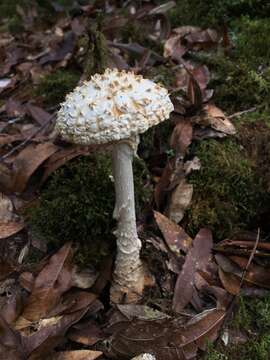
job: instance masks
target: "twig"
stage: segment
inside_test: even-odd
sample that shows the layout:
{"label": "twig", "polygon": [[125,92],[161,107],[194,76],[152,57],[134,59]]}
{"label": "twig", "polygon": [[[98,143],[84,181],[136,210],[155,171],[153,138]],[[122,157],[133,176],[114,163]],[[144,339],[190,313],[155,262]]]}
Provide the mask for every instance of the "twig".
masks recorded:
{"label": "twig", "polygon": [[231,116],[228,116],[229,119],[240,116],[244,115],[244,114],[256,111],[257,109],[256,107],[252,107],[252,108],[238,112],[235,113],[230,115]]}
{"label": "twig", "polygon": [[[239,293],[240,293],[241,288],[245,277],[249,267],[253,259],[259,242],[260,236],[260,229],[258,229],[257,236],[254,246],[251,253],[248,261],[244,270],[243,271],[242,276],[240,282],[239,289]],[[238,297],[239,295],[238,293]]]}
{"label": "twig", "polygon": [[54,115],[52,115],[48,120],[34,132],[26,138],[25,139],[25,140],[18,145],[13,148],[8,152],[2,156],[0,158],[0,162],[4,162],[3,161],[14,153],[22,148],[33,138],[40,132],[46,128],[50,123],[54,117]]}

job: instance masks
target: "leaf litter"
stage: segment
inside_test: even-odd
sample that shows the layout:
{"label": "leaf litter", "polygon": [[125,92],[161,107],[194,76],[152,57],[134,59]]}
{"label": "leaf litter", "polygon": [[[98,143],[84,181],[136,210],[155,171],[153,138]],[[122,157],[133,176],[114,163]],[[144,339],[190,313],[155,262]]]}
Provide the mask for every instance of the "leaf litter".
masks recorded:
{"label": "leaf litter", "polygon": [[[0,291],[2,300],[0,304],[0,359],[65,359],[128,358],[146,352],[154,354],[157,359],[195,359],[199,350],[205,350],[208,342],[217,340],[227,314],[232,295],[250,291],[255,294],[270,287],[268,272],[262,261],[270,257],[270,248],[267,242],[259,241],[254,248],[255,241],[246,238],[228,239],[214,245],[210,230],[201,229],[193,240],[180,224],[192,200],[193,188],[188,181],[189,173],[200,170],[200,159],[189,157],[189,149],[193,142],[209,137],[220,138],[237,134],[233,122],[212,102],[213,90],[208,87],[212,75],[206,65],[193,62],[190,53],[215,49],[226,40],[216,29],[183,26],[172,29],[167,12],[175,6],[174,0],[160,6],[150,1],[136,4],[128,2],[123,5],[125,11],[114,2],[103,4],[98,3],[83,6],[76,2],[72,18],[68,16],[63,6],[56,2],[51,6],[58,15],[49,25],[44,21],[45,30],[34,28],[39,9],[35,4],[32,9],[16,8],[23,22],[23,32],[13,37],[9,32],[1,34],[0,45],[3,62],[0,73],[0,90],[3,101],[0,110],[0,180],[1,188],[0,211],[0,264],[1,272]],[[40,83],[42,77],[59,69],[78,68],[83,79],[86,75],[78,54],[89,54],[80,44],[89,20],[96,24],[99,12],[104,12],[104,22],[98,25],[104,36],[111,66],[135,71],[147,77],[150,70],[164,64],[173,72],[173,79],[168,86],[175,109],[170,122],[174,126],[170,140],[172,155],[163,164],[156,179],[154,216],[156,223],[151,223],[156,232],[159,228],[162,237],[146,234],[146,243],[157,257],[162,272],[154,271],[157,296],[148,297],[147,304],[120,305],[112,309],[105,298],[112,271],[112,257],[108,258],[100,272],[78,272],[72,258],[74,249],[71,243],[46,256],[34,267],[7,254],[10,244],[23,244],[19,251],[32,245],[22,216],[14,204],[38,198],[37,192],[55,170],[70,160],[94,152],[94,148],[84,148],[62,143],[52,131],[58,105],[49,107],[31,89]],[[129,23],[144,29],[147,39],[158,46],[151,47],[137,39],[127,40],[122,31]],[[72,347],[74,342],[83,348]]]}

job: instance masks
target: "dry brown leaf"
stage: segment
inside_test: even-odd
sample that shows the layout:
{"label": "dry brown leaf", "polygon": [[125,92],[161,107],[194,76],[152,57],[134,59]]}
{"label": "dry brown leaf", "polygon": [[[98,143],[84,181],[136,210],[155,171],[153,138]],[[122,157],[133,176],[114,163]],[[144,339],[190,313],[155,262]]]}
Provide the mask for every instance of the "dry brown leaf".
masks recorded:
{"label": "dry brown leaf", "polygon": [[72,351],[65,351],[57,353],[53,356],[52,357],[51,356],[52,360],[94,360],[101,356],[103,353],[99,351],[89,350],[76,350]]}
{"label": "dry brown leaf", "polygon": [[12,329],[7,323],[4,318],[0,315],[0,335],[1,333],[0,342],[0,359],[3,360],[5,359],[10,360],[20,360],[25,359],[25,355],[23,347],[21,343],[21,339],[20,334]]}
{"label": "dry brown leaf", "polygon": [[78,322],[87,312],[87,308],[74,313],[65,315],[61,317],[57,320],[51,325],[45,326],[31,335],[26,337],[23,337],[22,340],[24,351],[28,357],[26,359],[33,360],[44,360],[48,358],[47,355],[52,352],[55,346],[57,346],[63,339],[67,330],[74,324]]}
{"label": "dry brown leaf", "polygon": [[238,295],[240,291],[240,278],[236,276],[233,274],[224,272],[222,269],[222,268],[219,267],[218,271],[220,280],[223,286],[230,294],[234,295]]}
{"label": "dry brown leaf", "polygon": [[171,36],[165,41],[164,48],[163,56],[166,58],[170,57],[174,60],[179,61],[181,61],[182,57],[187,51],[188,50],[186,46],[181,43],[181,39],[183,39],[186,35],[199,30],[200,28],[195,27],[191,26],[184,26],[173,29],[172,32]]}
{"label": "dry brown leaf", "polygon": [[25,226],[26,225],[22,222],[11,222],[9,223],[0,223],[0,240],[6,238],[15,234],[22,230]]}
{"label": "dry brown leaf", "polygon": [[72,268],[70,262],[72,253],[71,252],[71,243],[67,243],[55,254],[50,258],[48,262],[41,271],[36,278],[30,295],[26,302],[26,304],[23,312],[17,323],[17,327],[19,326],[22,319],[26,319],[32,321],[38,320],[48,314],[59,301],[62,294],[69,289],[71,281],[71,272]]}
{"label": "dry brown leaf", "polygon": [[30,144],[17,155],[13,163],[12,171],[13,173],[12,185],[10,186],[10,190],[17,192],[22,192],[24,191],[31,176],[43,162],[47,159],[59,149],[56,145],[46,142],[47,143],[35,144]]}
{"label": "dry brown leaf", "polygon": [[172,193],[170,198],[168,207],[165,214],[173,221],[176,223],[180,222],[183,218],[186,210],[190,205],[192,199],[193,191],[193,185],[187,183],[186,179],[182,179],[175,189]]}
{"label": "dry brown leaf", "polygon": [[[270,274],[268,270],[268,268],[266,268],[260,265],[254,264],[256,263],[251,263],[248,267],[244,280],[246,284],[251,284],[255,285],[259,287],[270,288]],[[230,256],[230,260],[231,260],[239,266],[242,270],[246,269],[248,263],[248,259],[242,257],[236,256]]]}
{"label": "dry brown leaf", "polygon": [[154,214],[155,219],[164,237],[166,243],[171,251],[179,255],[181,250],[187,252],[192,244],[192,240],[190,236],[185,232],[183,228],[159,212],[155,211]]}
{"label": "dry brown leaf", "polygon": [[21,134],[16,134],[12,135],[6,134],[0,134],[0,146],[7,145],[17,141],[20,141],[24,139],[24,136]]}
{"label": "dry brown leaf", "polygon": [[203,111],[205,116],[203,121],[205,125],[211,126],[211,127],[217,131],[222,132],[228,135],[232,135],[236,134],[236,130],[233,124],[232,123],[219,108],[212,104],[208,104],[204,106]]}
{"label": "dry brown leaf", "polygon": [[150,353],[156,356],[157,359],[163,360],[180,360],[193,359],[196,355],[199,348],[204,350],[209,340],[213,341],[217,338],[219,330],[223,322],[225,315],[225,311],[213,309],[202,312],[193,318],[185,325],[180,325],[177,321],[168,319],[162,320],[148,320],[144,321],[138,320],[134,320],[130,322],[122,322],[122,326],[115,326],[115,330],[110,340],[111,346],[108,355],[117,358],[127,358],[144,353]]}
{"label": "dry brown leaf", "polygon": [[184,119],[180,119],[177,123],[172,133],[170,141],[170,145],[175,151],[178,157],[179,155],[183,157],[186,151],[186,150],[191,143],[192,139],[193,132],[192,123],[188,120]]}
{"label": "dry brown leaf", "polygon": [[0,194],[0,239],[2,239],[6,238],[15,234],[24,228],[24,223],[13,211],[13,205],[10,199],[5,195],[1,193]]}
{"label": "dry brown leaf", "polygon": [[184,264],[182,270],[178,276],[175,287],[173,301],[173,309],[175,312],[179,312],[189,303],[192,298],[194,289],[195,274],[197,270],[203,271],[208,263],[211,256],[211,251],[213,243],[212,235],[210,231],[206,229],[201,229],[194,239],[192,248],[189,251],[186,256],[186,259]]}
{"label": "dry brown leaf", "polygon": [[79,323],[74,325],[70,330],[68,334],[68,338],[73,341],[81,344],[91,346],[95,344],[100,340],[104,340],[106,336],[99,326],[92,320],[87,320],[89,321],[83,321]]}
{"label": "dry brown leaf", "polygon": [[26,106],[26,108],[29,114],[38,124],[42,126],[52,119],[53,115],[44,110],[38,106],[34,105],[33,105],[30,103],[29,102]]}

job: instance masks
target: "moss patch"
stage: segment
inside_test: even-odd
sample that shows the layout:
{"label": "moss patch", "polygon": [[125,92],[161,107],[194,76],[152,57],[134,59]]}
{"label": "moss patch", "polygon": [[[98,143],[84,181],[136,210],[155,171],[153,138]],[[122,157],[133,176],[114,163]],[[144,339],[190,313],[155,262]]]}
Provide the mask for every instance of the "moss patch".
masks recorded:
{"label": "moss patch", "polygon": [[64,100],[66,94],[72,90],[77,84],[81,75],[78,72],[70,70],[63,69],[59,69],[54,72],[50,74],[43,78],[41,82],[38,86],[36,90],[36,94],[42,97],[44,102],[47,106],[51,106],[55,105]]}
{"label": "moss patch", "polygon": [[192,25],[205,26],[205,27],[221,25],[241,16],[242,15],[247,15],[255,17],[265,17],[269,16],[270,10],[270,4],[263,0],[211,0],[207,1],[197,0],[183,0],[175,2],[178,4],[170,11],[169,15],[173,26],[188,25]]}
{"label": "moss patch", "polygon": [[[86,265],[90,260],[96,264],[105,256],[114,243],[113,238],[112,231],[116,224],[112,218],[114,203],[114,185],[111,178],[112,173],[111,166],[111,160],[109,156],[99,154],[95,156],[82,157],[68,163],[53,174],[46,185],[41,194],[39,206],[31,209],[29,219],[33,230],[47,238],[52,246],[59,246],[69,240],[80,246],[80,250],[77,254],[77,261]],[[148,173],[143,161],[139,159],[135,159],[134,164],[134,170],[137,212],[140,213],[143,205],[148,202],[151,193],[150,189],[144,185],[147,181]]]}
{"label": "moss patch", "polygon": [[230,344],[226,347],[220,342],[216,349],[212,345],[209,345],[208,354],[203,358],[206,360],[251,360],[255,359],[262,360],[268,360],[270,351],[270,298],[267,297],[263,299],[249,299],[241,298],[239,299],[238,308],[233,321],[230,325],[230,330],[239,331],[246,335],[247,341],[242,344]]}
{"label": "moss patch", "polygon": [[191,234],[195,234],[201,227],[208,227],[213,231],[216,238],[219,239],[229,236],[236,230],[249,228],[258,212],[265,197],[265,192],[260,180],[257,177],[254,165],[243,148],[234,140],[228,139],[222,141],[210,140],[201,142],[193,146],[191,152],[195,154],[200,158],[202,165],[201,171],[193,173],[188,181],[194,185],[194,194],[191,207],[188,212],[186,220],[188,230]]}

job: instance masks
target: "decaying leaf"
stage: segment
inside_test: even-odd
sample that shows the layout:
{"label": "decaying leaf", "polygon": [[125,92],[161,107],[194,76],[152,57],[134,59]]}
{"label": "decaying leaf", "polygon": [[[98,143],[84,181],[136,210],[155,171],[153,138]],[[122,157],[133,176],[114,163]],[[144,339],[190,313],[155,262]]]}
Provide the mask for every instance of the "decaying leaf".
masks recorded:
{"label": "decaying leaf", "polygon": [[173,301],[173,309],[175,312],[179,312],[189,303],[193,296],[194,288],[195,274],[197,270],[203,270],[208,263],[211,255],[211,251],[213,243],[212,235],[210,231],[206,229],[201,229],[194,239],[192,248],[189,251],[186,256],[186,259],[184,264],[182,270],[178,276],[175,287]]}
{"label": "decaying leaf", "polygon": [[213,128],[215,130],[223,133],[229,135],[233,135],[236,133],[236,129],[232,123],[225,115],[221,110],[212,104],[208,104],[204,106],[203,110],[203,114],[201,118],[198,122],[205,126],[209,126]]}
{"label": "decaying leaf", "polygon": [[191,237],[185,232],[183,228],[159,212],[155,211],[154,213],[155,219],[164,237],[166,243],[170,250],[180,256],[180,250],[187,252],[190,247],[192,243]]}
{"label": "decaying leaf", "polygon": [[9,197],[1,193],[0,194],[0,240],[8,237],[15,234],[24,228],[24,223],[20,218],[20,217],[13,212],[13,205]]}
{"label": "decaying leaf", "polygon": [[102,352],[98,351],[88,350],[75,350],[73,351],[65,351],[56,353],[52,358],[54,360],[94,360],[96,359],[102,355]]}
{"label": "decaying leaf", "polygon": [[24,191],[31,176],[43,162],[59,149],[58,147],[51,143],[47,142],[42,144],[30,144],[17,155],[12,165],[12,183],[8,185],[11,191],[18,192],[22,192]]}
{"label": "decaying leaf", "polygon": [[34,321],[46,316],[49,311],[58,303],[62,294],[69,289],[71,280],[71,268],[70,264],[71,256],[71,243],[67,243],[55,254],[49,259],[48,263],[41,271],[36,278],[30,295],[27,300],[24,310],[20,318],[18,319],[16,328],[19,328],[21,320],[24,319]]}
{"label": "decaying leaf", "polygon": [[27,337],[22,337],[22,342],[25,353],[29,356],[28,358],[29,360],[33,359],[46,359],[46,355],[52,352],[55,346],[57,346],[63,339],[67,330],[74,324],[80,320],[84,316],[88,309],[86,308],[70,314],[64,315],[56,320],[52,325],[45,326],[31,335]]}
{"label": "decaying leaf", "polygon": [[192,184],[188,184],[186,179],[183,179],[172,193],[170,198],[168,207],[166,211],[166,215],[172,220],[176,223],[180,222],[183,219],[185,211],[190,205],[192,199],[193,191],[193,186]]}
{"label": "decaying leaf", "polygon": [[187,148],[191,143],[192,140],[193,130],[191,122],[188,120],[180,119],[177,123],[175,127],[171,136],[170,142],[170,146],[175,150],[177,155],[184,156],[185,153]]}
{"label": "decaying leaf", "polygon": [[240,278],[239,278],[233,274],[224,272],[220,266],[219,270],[219,277],[221,282],[223,286],[230,294],[234,295],[238,295],[240,291]]}
{"label": "decaying leaf", "polygon": [[74,325],[70,330],[68,333],[68,338],[75,342],[85,345],[91,346],[97,343],[98,341],[103,340],[107,337],[106,336],[99,326],[92,320],[88,320],[90,321],[83,321]]}
{"label": "decaying leaf", "polygon": [[199,348],[205,350],[208,340],[213,341],[217,338],[219,330],[223,322],[225,315],[225,311],[214,309],[205,311],[196,316],[184,325],[175,320],[166,319],[164,320],[154,320],[150,321],[134,320],[131,322],[126,322],[120,330],[115,331],[110,340],[110,344],[109,355],[115,358],[130,358],[133,356],[138,355],[144,352],[154,354],[157,360],[182,360],[191,359],[195,357]]}

